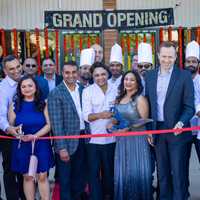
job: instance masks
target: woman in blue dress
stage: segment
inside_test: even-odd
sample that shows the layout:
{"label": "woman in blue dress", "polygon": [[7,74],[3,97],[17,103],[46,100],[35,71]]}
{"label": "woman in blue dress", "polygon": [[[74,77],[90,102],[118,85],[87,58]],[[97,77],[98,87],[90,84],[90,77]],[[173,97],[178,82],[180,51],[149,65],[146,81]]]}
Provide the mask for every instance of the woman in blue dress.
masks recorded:
{"label": "woman in blue dress", "polygon": [[[151,159],[149,142],[151,142],[151,136],[140,136],[118,137],[116,143],[115,155],[114,172],[114,182],[115,200],[152,200],[152,178]],[[148,104],[146,99],[141,95],[143,88],[140,77],[136,71],[128,71],[123,75],[119,89],[119,95],[116,100],[115,108],[123,120],[126,120],[129,127],[121,129],[117,131],[124,132],[129,131],[141,131],[145,130],[144,125],[138,125],[139,119],[143,119],[148,118]],[[137,122],[137,126],[132,126]],[[120,125],[123,127],[123,124]]]}
{"label": "woman in blue dress", "polygon": [[24,76],[20,81],[18,85],[17,90],[16,99],[10,107],[9,114],[9,121],[11,125],[15,126],[19,126],[21,125],[24,136],[20,136],[21,140],[14,140],[12,148],[12,158],[11,167],[13,171],[23,174],[24,180],[24,192],[27,200],[35,200],[35,185],[34,178],[28,175],[28,171],[29,167],[30,157],[32,153],[32,141],[35,141],[34,156],[35,154],[38,159],[37,174],[36,178],[38,182],[39,191],[42,200],[50,200],[49,184],[47,174],[49,170],[53,165],[53,155],[51,147],[51,144],[49,140],[37,140],[40,137],[45,136],[49,133],[50,129],[50,124],[46,105],[44,101],[41,102],[40,91],[35,80],[30,76]]}

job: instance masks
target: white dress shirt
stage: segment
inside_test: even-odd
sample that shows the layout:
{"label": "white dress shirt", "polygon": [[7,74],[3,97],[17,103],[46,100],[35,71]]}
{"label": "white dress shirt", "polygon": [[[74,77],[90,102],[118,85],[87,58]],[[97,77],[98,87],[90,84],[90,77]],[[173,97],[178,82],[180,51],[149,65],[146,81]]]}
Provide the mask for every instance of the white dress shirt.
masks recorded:
{"label": "white dress shirt", "polygon": [[56,86],[56,75],[54,74],[52,79],[47,79],[47,78],[44,74],[44,79],[46,79],[48,83],[49,88],[49,92],[53,90]]}
{"label": "white dress shirt", "polygon": [[161,73],[160,69],[158,73],[157,86],[157,120],[160,121],[164,121],[164,105],[166,97],[167,91],[169,84],[171,76],[173,70],[173,66],[168,72],[162,73]]}
{"label": "white dress shirt", "polygon": [[116,79],[115,80],[112,76],[108,81],[108,83],[117,88],[117,90],[121,82],[122,76],[121,74],[121,76]]}
{"label": "white dress shirt", "polygon": [[2,129],[4,131],[9,127],[8,116],[9,107],[13,100],[14,95],[16,94],[17,82],[10,78],[11,77],[6,76],[0,83],[0,129]]}
{"label": "white dress shirt", "polygon": [[[194,86],[194,90],[195,94],[194,92],[195,102],[195,113],[199,112],[200,110],[200,76],[198,73],[193,80]],[[200,120],[198,116],[197,115],[193,115],[195,116],[191,119],[191,125],[194,126],[199,126],[200,124]],[[200,139],[200,131],[193,131],[193,134],[198,134],[198,139]]]}
{"label": "white dress shirt", "polygon": [[[108,83],[108,87],[106,92],[104,93],[100,87],[95,83],[91,85],[84,89],[83,94],[83,99],[82,97],[83,103],[83,113],[85,121],[89,122],[91,131],[91,134],[103,134],[107,133],[109,134],[106,129],[107,124],[111,122],[111,120],[109,119],[100,119],[90,122],[88,120],[88,116],[91,114],[99,113],[105,111],[109,111],[112,106],[113,106],[117,93],[116,87],[113,87],[112,84]],[[102,137],[100,138],[91,138],[90,143],[97,144],[109,144],[115,142],[115,137]]]}
{"label": "white dress shirt", "polygon": [[77,112],[79,116],[80,122],[80,129],[83,130],[85,129],[85,125],[84,121],[83,116],[81,105],[80,96],[79,90],[79,86],[77,83],[75,89],[76,90],[72,91],[70,90],[66,84],[65,81],[63,81],[71,96],[75,105]]}

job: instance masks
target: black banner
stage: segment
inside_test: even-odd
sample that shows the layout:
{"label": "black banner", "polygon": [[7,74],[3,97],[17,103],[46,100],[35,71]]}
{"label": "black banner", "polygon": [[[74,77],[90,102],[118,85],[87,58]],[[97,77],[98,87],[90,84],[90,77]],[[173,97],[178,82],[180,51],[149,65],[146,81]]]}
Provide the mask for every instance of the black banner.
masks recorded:
{"label": "black banner", "polygon": [[174,19],[173,8],[165,8],[163,9],[159,9],[137,10],[125,10],[103,11],[104,10],[98,11],[45,11],[45,18],[44,16],[45,23],[45,27],[52,29],[67,29],[88,30],[111,29],[118,29],[123,30],[128,29],[148,27],[158,26],[173,25],[174,23]]}

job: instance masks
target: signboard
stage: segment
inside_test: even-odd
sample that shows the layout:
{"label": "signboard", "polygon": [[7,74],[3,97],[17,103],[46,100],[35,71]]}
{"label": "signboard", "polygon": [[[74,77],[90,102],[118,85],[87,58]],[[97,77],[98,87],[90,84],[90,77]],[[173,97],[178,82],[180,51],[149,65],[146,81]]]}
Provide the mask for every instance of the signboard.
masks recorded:
{"label": "signboard", "polygon": [[45,27],[52,29],[67,29],[74,30],[72,29],[81,30],[89,30],[112,29],[117,29],[124,30],[136,28],[151,27],[158,26],[173,25],[174,21],[173,8],[165,8],[163,9],[159,9],[137,10],[121,10],[105,11],[101,10],[93,11],[45,11],[44,15]]}

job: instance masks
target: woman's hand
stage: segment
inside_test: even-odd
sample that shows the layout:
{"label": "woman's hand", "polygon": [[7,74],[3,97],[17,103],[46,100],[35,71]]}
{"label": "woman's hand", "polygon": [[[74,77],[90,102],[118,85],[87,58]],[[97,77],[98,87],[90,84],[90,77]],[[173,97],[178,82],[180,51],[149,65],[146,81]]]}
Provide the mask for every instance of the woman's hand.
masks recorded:
{"label": "woman's hand", "polygon": [[37,136],[36,138],[36,135],[30,134],[26,134],[28,135],[21,136],[21,140],[25,142],[33,141],[36,140]]}

